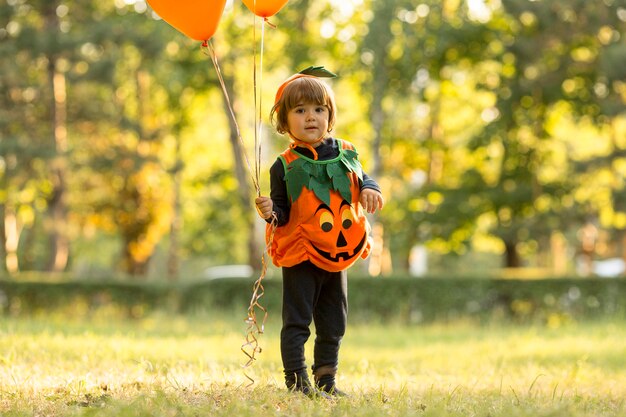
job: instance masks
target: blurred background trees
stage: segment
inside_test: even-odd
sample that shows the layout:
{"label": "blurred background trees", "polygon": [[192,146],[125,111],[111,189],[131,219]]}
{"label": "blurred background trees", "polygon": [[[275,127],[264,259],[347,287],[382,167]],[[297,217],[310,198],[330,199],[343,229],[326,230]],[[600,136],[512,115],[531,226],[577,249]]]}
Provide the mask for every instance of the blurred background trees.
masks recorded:
{"label": "blurred background trees", "polygon": [[[591,260],[626,256],[626,2],[622,0],[587,1],[471,0],[329,1],[292,0],[270,21],[278,27],[266,30],[263,86],[264,118],[268,114],[276,86],[291,73],[310,65],[324,65],[341,76],[333,82],[339,108],[337,135],[356,143],[367,171],[382,184],[388,203],[376,219],[385,232],[379,236],[388,250],[380,252],[378,272],[406,271],[417,247],[428,253],[430,272],[480,273],[498,267],[540,267],[561,274],[588,270]],[[257,268],[263,248],[262,225],[251,203],[254,195],[242,150],[227,115],[215,71],[197,44],[155,17],[144,1],[122,0],[102,2],[9,0],[0,6],[0,242],[1,269],[12,275],[24,270],[70,272],[91,277],[108,276],[113,272],[137,277],[186,278],[213,264],[250,264]],[[253,155],[254,116],[253,83],[254,17],[239,1],[229,3],[213,41],[249,154]],[[265,118],[262,177],[287,141],[274,133]],[[268,193],[268,178],[262,178],[262,188]]]}

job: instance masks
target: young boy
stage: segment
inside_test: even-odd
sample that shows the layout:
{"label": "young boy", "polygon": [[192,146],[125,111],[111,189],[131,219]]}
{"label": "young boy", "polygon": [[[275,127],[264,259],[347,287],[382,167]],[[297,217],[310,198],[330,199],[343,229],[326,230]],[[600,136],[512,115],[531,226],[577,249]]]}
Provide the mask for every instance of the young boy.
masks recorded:
{"label": "young boy", "polygon": [[[272,225],[268,223],[267,234],[270,254],[275,265],[282,267],[283,283],[283,326],[281,332],[281,352],[287,388],[311,396],[340,396],[345,394],[336,387],[335,378],[338,366],[338,351],[347,325],[347,269],[360,257],[367,258],[371,246],[369,236],[370,227],[365,216],[365,212],[373,213],[385,204],[377,183],[363,172],[354,146],[348,142],[331,136],[336,119],[336,107],[332,89],[318,77],[335,77],[321,67],[311,67],[290,77],[279,87],[271,113],[271,118],[278,132],[290,136],[291,144],[277,159],[270,170],[270,197],[260,196],[255,200],[260,216],[270,223],[274,220],[277,226],[272,236]],[[310,383],[306,368],[304,346],[310,335],[310,325],[313,320],[316,328],[313,370],[315,386]]]}

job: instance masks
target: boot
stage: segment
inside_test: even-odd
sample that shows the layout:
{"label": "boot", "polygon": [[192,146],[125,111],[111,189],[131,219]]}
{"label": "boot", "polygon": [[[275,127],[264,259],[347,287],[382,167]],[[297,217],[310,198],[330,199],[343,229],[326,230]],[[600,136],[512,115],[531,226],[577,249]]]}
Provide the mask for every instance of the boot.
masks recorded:
{"label": "boot", "polygon": [[336,387],[335,378],[336,369],[331,369],[327,367],[321,367],[314,371],[314,379],[316,387],[321,391],[335,397],[347,397],[348,395],[344,392],[340,390]]}
{"label": "boot", "polygon": [[300,392],[309,397],[310,398],[318,398],[331,399],[331,397],[325,392],[319,390],[314,387],[311,383],[309,379],[306,371],[302,371],[294,373],[285,373],[285,379],[286,385],[289,390],[293,392]]}

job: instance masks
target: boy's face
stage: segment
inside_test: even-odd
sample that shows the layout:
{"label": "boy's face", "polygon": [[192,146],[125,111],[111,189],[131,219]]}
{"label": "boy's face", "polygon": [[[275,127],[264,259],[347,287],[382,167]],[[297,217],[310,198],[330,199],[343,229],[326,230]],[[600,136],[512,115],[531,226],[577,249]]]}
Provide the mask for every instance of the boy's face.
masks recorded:
{"label": "boy's face", "polygon": [[315,146],[319,144],[321,139],[324,138],[328,131],[329,119],[329,111],[327,106],[311,103],[300,104],[288,111],[287,118],[287,122],[290,134],[295,138],[301,141]]}

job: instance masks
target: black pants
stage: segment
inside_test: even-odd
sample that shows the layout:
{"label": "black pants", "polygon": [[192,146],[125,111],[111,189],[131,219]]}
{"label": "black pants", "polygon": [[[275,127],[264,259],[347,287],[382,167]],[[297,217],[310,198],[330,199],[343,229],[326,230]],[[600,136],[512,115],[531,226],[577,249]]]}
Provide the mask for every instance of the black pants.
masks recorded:
{"label": "black pants", "polygon": [[347,271],[329,272],[321,269],[307,261],[292,267],[283,267],[283,325],[281,333],[281,352],[285,374],[291,374],[300,372],[306,369],[304,346],[310,335],[310,323],[314,321],[316,332],[313,371],[318,368],[323,367],[337,368],[339,347],[346,328],[348,308],[347,297]]}

